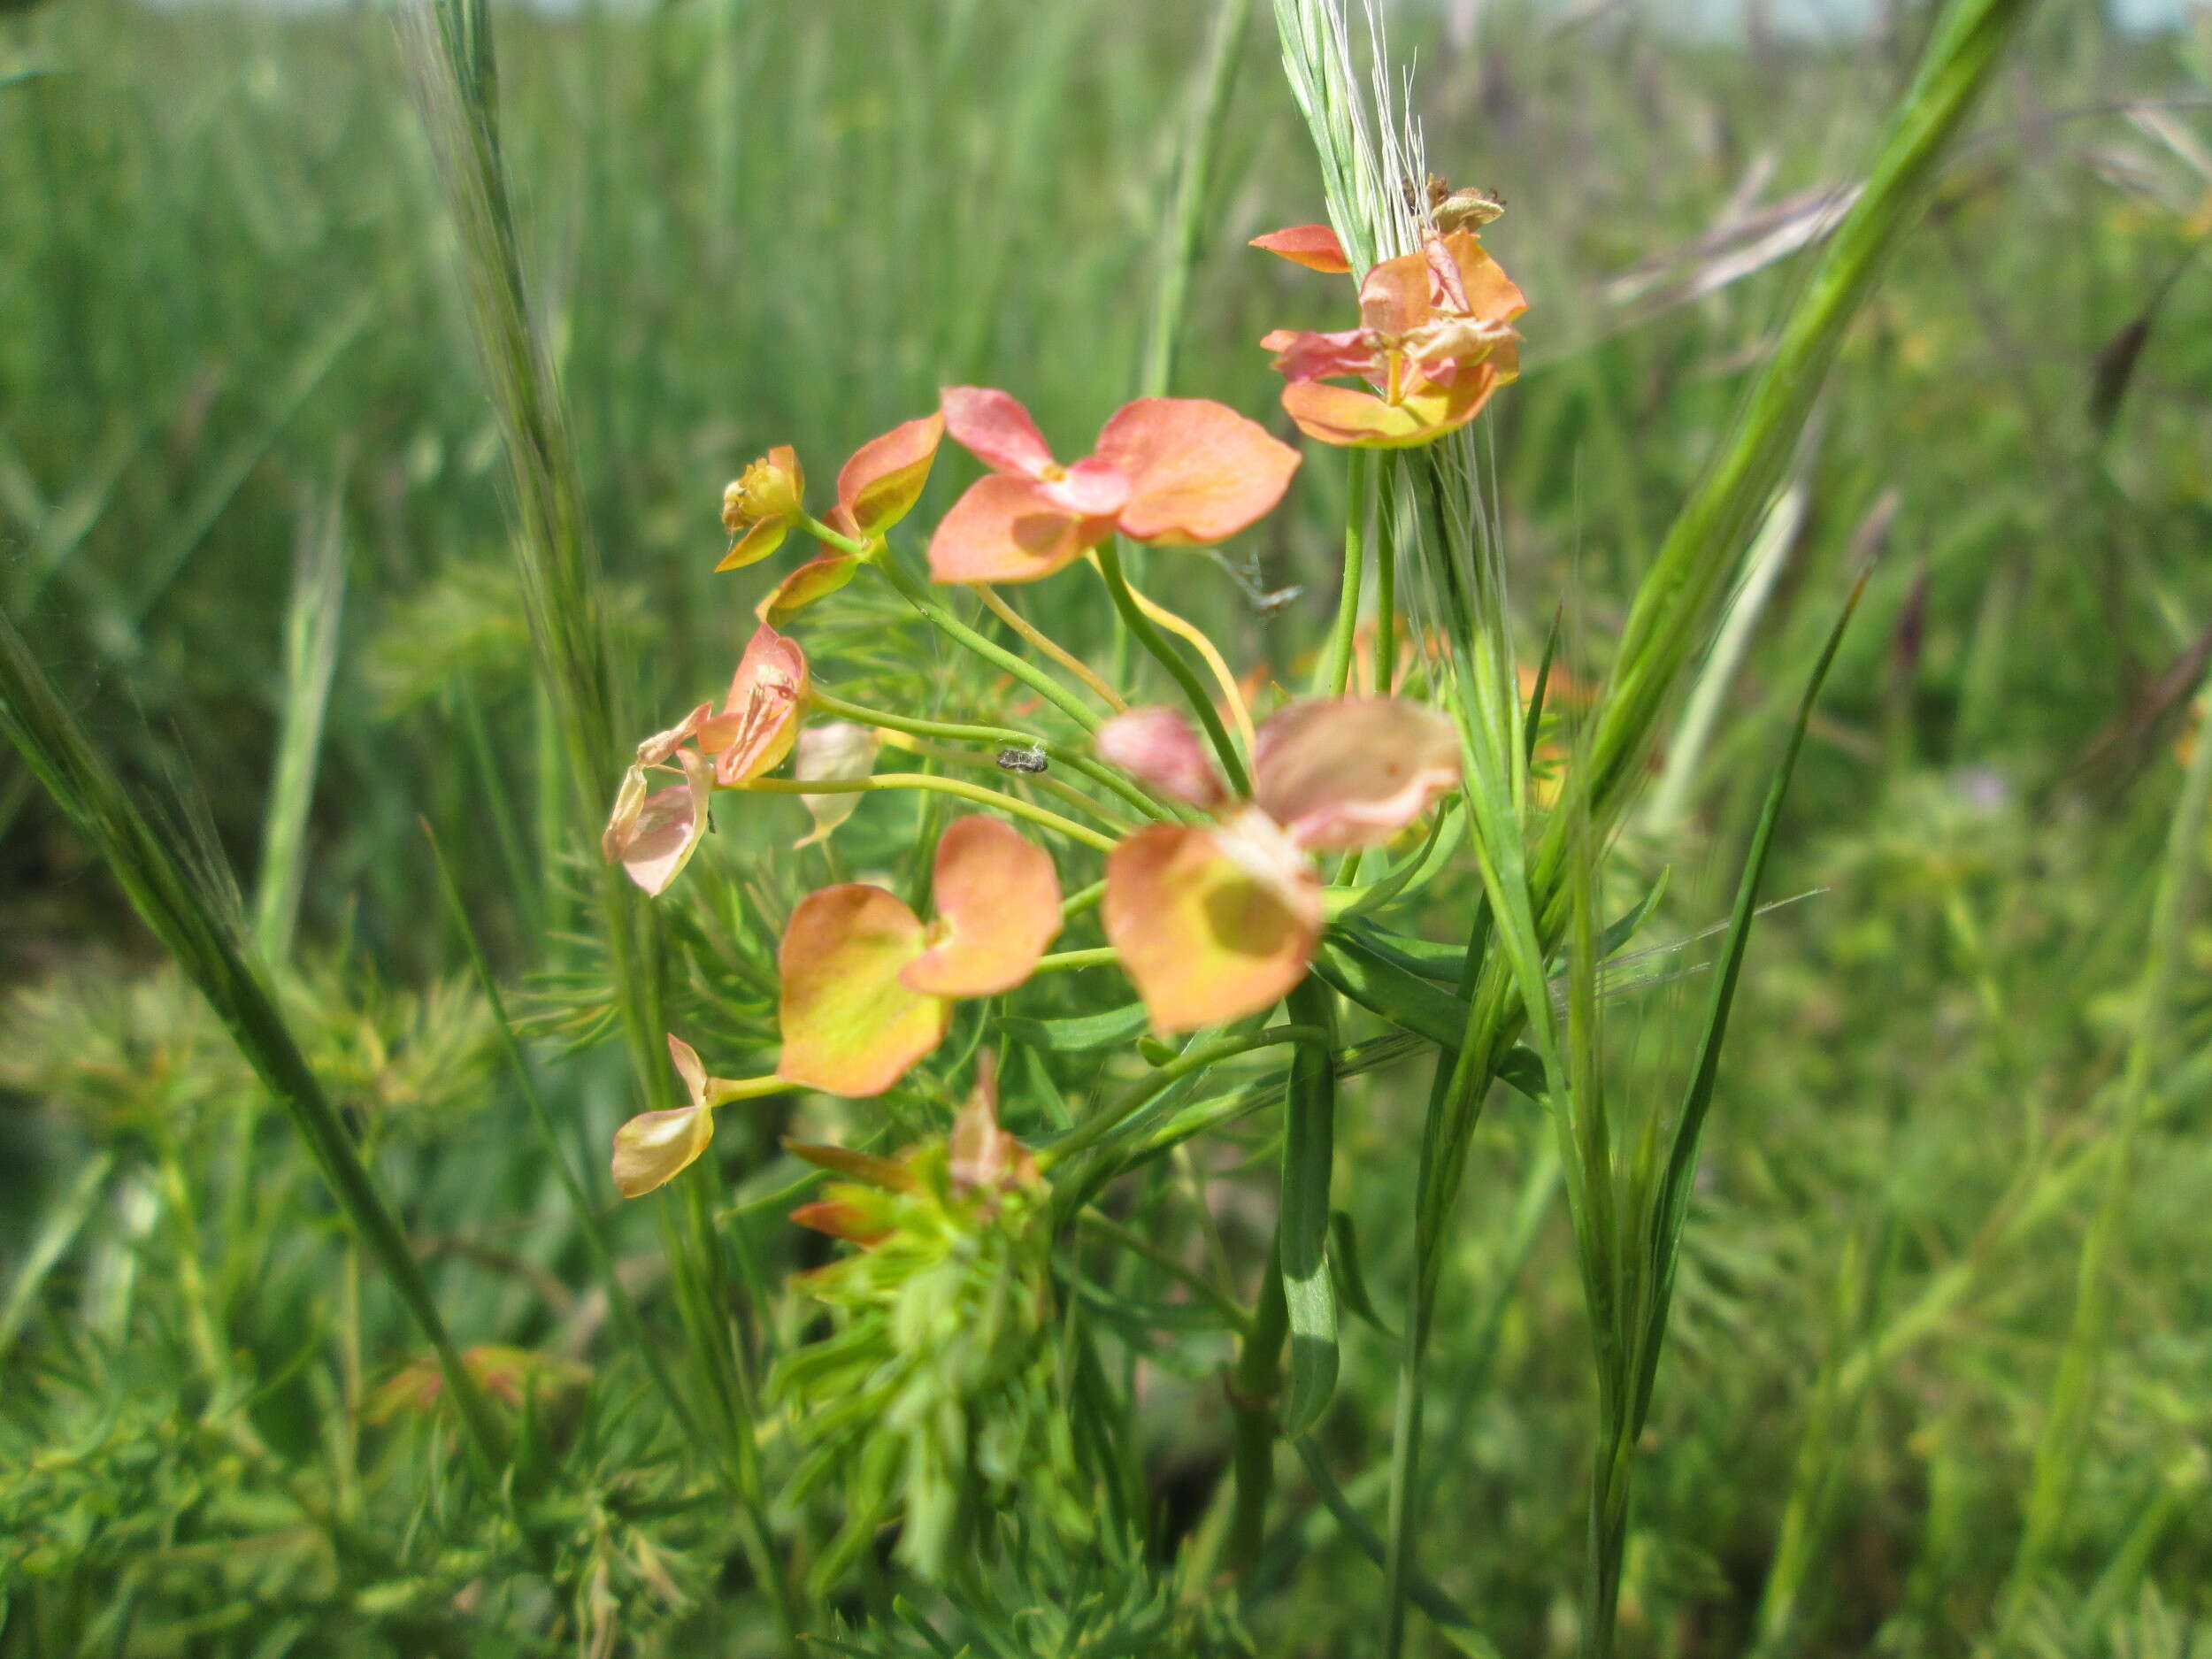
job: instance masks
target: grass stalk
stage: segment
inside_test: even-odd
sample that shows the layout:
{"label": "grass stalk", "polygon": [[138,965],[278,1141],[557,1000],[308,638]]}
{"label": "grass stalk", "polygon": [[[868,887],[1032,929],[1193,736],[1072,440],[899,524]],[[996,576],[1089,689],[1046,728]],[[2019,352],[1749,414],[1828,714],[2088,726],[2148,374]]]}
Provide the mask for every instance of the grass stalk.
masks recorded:
{"label": "grass stalk", "polygon": [[2135,1023],[2100,1176],[2096,1202],[2076,1264],[2074,1306],[2045,1423],[2037,1441],[2020,1541],[2003,1601],[2016,1612],[2037,1589],[2063,1538],[2072,1495],[2086,1454],[2111,1322],[2111,1300],[2139,1141],[2154,1108],[2159,1069],[2170,1048],[2177,989],[2187,972],[2188,935],[2195,913],[2208,801],[2212,801],[2212,746],[2200,730],[2170,826],[2165,852],[2157,875],[2149,938],[2139,988]]}
{"label": "grass stalk", "polygon": [[339,630],[346,588],[346,557],[342,520],[342,494],[336,488],[303,545],[287,613],[284,644],[284,696],[275,761],[265,814],[261,858],[254,897],[253,935],[262,963],[273,969],[290,955],[303,878],[305,828],[312,803],[323,731],[337,658]]}

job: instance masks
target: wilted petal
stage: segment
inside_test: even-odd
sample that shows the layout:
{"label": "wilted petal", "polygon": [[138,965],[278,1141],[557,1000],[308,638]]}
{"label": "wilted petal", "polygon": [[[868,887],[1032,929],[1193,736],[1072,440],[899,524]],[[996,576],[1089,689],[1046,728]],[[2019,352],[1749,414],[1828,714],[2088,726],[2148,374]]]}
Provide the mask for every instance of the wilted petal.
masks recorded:
{"label": "wilted petal", "polygon": [[1414,819],[1460,780],[1461,758],[1455,729],[1446,715],[1418,703],[1386,697],[1349,697],[1298,702],[1269,717],[1257,730],[1254,757],[1255,802],[1297,845],[1313,850],[1378,845]]}
{"label": "wilted petal", "polygon": [[1288,227],[1251,239],[1248,245],[1274,253],[1294,264],[1327,274],[1348,274],[1350,264],[1333,229],[1326,224],[1310,224]]}
{"label": "wilted petal", "polygon": [[1144,398],[1126,405],[1109,420],[1100,435],[1096,456],[1118,466],[1130,480],[1130,496],[1118,520],[1121,531],[1140,541],[1173,544],[1210,544],[1235,534],[1271,511],[1280,499],[1301,460],[1300,453],[1226,406],[1204,399]]}
{"label": "wilted petal", "polygon": [[[706,762],[695,752],[687,749],[676,752],[685,780],[645,796],[617,840],[617,825],[611,823],[604,841],[612,844],[611,856],[619,859],[631,879],[649,895],[657,895],[670,886],[689,861],[708,828],[711,775]],[[642,777],[634,767],[630,778]],[[626,779],[626,796],[633,785]]]}
{"label": "wilted petal", "polygon": [[1432,310],[1432,274],[1426,253],[1416,252],[1381,262],[1371,269],[1363,280],[1360,291],[1360,308],[1363,324],[1379,334],[1399,335],[1428,321]]}
{"label": "wilted petal", "polygon": [[902,970],[900,980],[910,990],[942,997],[986,996],[1010,989],[1025,980],[1062,926],[1060,886],[1051,856],[1001,819],[979,813],[955,820],[940,838],[933,867],[933,895],[943,936]]}
{"label": "wilted petal", "polygon": [[1232,1020],[1266,1009],[1288,992],[1306,972],[1319,936],[1323,918],[1318,883],[1310,862],[1259,814],[1249,812],[1219,829],[1173,825],[1152,825],[1123,841],[1109,857],[1102,921],[1109,939],[1138,989],[1155,1029],[1171,1033]]}
{"label": "wilted petal", "polygon": [[989,1191],[1037,1181],[1040,1172],[1033,1154],[1015,1137],[1000,1127],[997,1116],[996,1065],[995,1056],[987,1052],[979,1057],[975,1086],[953,1124],[948,1144],[949,1172],[955,1192]]}
{"label": "wilted petal", "polygon": [[640,743],[635,753],[635,762],[640,768],[661,764],[686,741],[695,736],[713,712],[712,703],[705,703],[698,705],[677,726],[647,739]]}
{"label": "wilted petal", "polygon": [[1062,569],[1112,533],[1110,521],[1084,520],[1051,503],[1038,485],[1023,479],[995,475],[983,478],[967,490],[940,523],[928,548],[932,578],[941,582],[1016,582],[1037,580]]}
{"label": "wilted petal", "polygon": [[602,838],[603,856],[610,862],[618,862],[634,838],[650,785],[645,766],[634,764],[627,768]]}
{"label": "wilted petal", "polygon": [[[882,741],[877,729],[849,722],[831,722],[803,729],[798,734],[793,770],[794,777],[803,781],[860,780],[871,775]],[[826,841],[833,831],[853,813],[862,796],[858,791],[803,795],[802,800],[814,820],[814,829],[794,844],[795,849]]]}
{"label": "wilted petal", "polygon": [[1382,449],[1410,447],[1432,442],[1472,419],[1502,381],[1495,359],[1455,375],[1449,386],[1425,387],[1394,403],[1362,390],[1313,382],[1286,385],[1280,398],[1285,410],[1306,435],[1334,446]]}
{"label": "wilted petal", "polygon": [[1211,809],[1226,800],[1225,787],[1199,733],[1187,717],[1172,708],[1152,706],[1130,710],[1104,722],[1094,739],[1100,757],[1164,795],[1195,806]]}
{"label": "wilted petal", "polygon": [[1470,318],[1440,316],[1408,337],[1404,343],[1414,375],[1440,386],[1448,385],[1471,371],[1491,365],[1494,373],[1500,354],[1510,350],[1518,337],[1509,325]]}
{"label": "wilted petal", "polygon": [[1260,345],[1276,354],[1273,365],[1288,381],[1296,382],[1341,376],[1379,377],[1385,371],[1386,360],[1365,327],[1327,333],[1276,330],[1263,338]]}
{"label": "wilted petal", "polygon": [[687,1099],[693,1105],[703,1105],[706,1102],[709,1080],[703,1064],[695,1049],[687,1042],[672,1033],[665,1035],[673,1066],[685,1087]]}
{"label": "wilted petal", "polygon": [[841,470],[837,482],[838,507],[863,538],[872,541],[905,515],[918,498],[927,480],[944,429],[943,415],[935,414],[903,423],[858,449]]}
{"label": "wilted petal", "polygon": [[848,584],[860,567],[859,559],[841,550],[820,555],[790,572],[756,607],[756,615],[765,626],[780,626],[798,611]]}
{"label": "wilted petal", "polygon": [[780,946],[783,1050],[777,1074],[787,1081],[853,1098],[880,1094],[942,1040],[949,1020],[950,1005],[942,998],[911,992],[901,981],[901,972],[926,949],[922,924],[895,895],[868,884],[842,884],[810,894],[795,910]]}
{"label": "wilted petal", "polygon": [[665,1183],[699,1157],[711,1141],[714,1118],[710,1110],[696,1104],[641,1114],[624,1124],[615,1133],[611,1166],[614,1183],[624,1197],[637,1197]]}
{"label": "wilted petal", "polygon": [[801,647],[764,622],[751,639],[734,673],[723,713],[703,724],[699,733],[700,748],[716,757],[714,780],[718,787],[733,787],[771,771],[788,755],[795,738],[800,703],[808,686],[809,670]]}
{"label": "wilted petal", "polygon": [[1056,468],[1051,451],[1025,407],[1008,393],[990,388],[956,387],[941,389],[941,407],[946,432],[995,472],[1035,480],[1048,476]]}

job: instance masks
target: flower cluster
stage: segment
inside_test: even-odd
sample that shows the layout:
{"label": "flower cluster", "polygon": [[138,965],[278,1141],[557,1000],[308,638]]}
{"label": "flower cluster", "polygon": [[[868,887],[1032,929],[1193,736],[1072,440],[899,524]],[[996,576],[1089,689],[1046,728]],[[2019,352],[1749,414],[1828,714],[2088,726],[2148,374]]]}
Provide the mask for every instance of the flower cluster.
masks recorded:
{"label": "flower cluster", "polygon": [[[1422,250],[1379,263],[1365,274],[1359,289],[1360,326],[1336,332],[1273,331],[1262,340],[1286,381],[1282,405],[1306,435],[1335,446],[1396,449],[1429,442],[1471,421],[1498,388],[1518,374],[1517,334],[1510,325],[1526,308],[1526,299],[1469,228],[1432,238]],[[1254,243],[1311,269],[1348,271],[1341,248],[1325,227],[1310,226],[1272,234]],[[1370,391],[1324,384],[1333,378],[1363,380]]]}
{"label": "flower cluster", "polygon": [[[648,895],[665,892],[702,844],[717,791],[803,795],[821,841],[871,789],[941,787],[997,808],[953,820],[935,846],[928,920],[884,885],[845,880],[804,895],[791,910],[778,949],[780,1056],[766,1075],[716,1079],[690,1045],[669,1036],[682,1103],[634,1118],[617,1133],[613,1174],[626,1195],[661,1186],[703,1154],[719,1105],[797,1087],[860,1098],[887,1091],[946,1039],[956,1002],[1013,993],[1040,968],[1070,912],[1055,855],[1008,821],[1024,818],[1104,851],[1102,933],[1157,1033],[1184,1032],[1265,1011],[1308,973],[1332,910],[1315,854],[1379,846],[1402,832],[1459,781],[1460,747],[1451,721],[1379,680],[1378,693],[1293,700],[1255,726],[1220,656],[1198,631],[1129,588],[1109,542],[1208,547],[1246,531],[1282,501],[1302,454],[1247,417],[1209,399],[1151,396],[1125,404],[1103,424],[1089,454],[1063,463],[1022,404],[1002,389],[953,386],[934,411],[862,444],[838,472],[834,503],[816,518],[796,451],[781,446],[750,464],[724,493],[725,571],[766,559],[796,530],[821,549],[774,583],[719,707],[709,701],[638,745],[605,829],[603,849]],[[986,469],[953,502],[926,541],[929,575],[938,583],[977,588],[998,615],[1120,711],[1120,696],[1006,608],[989,585],[1035,581],[1090,559],[1126,615],[1141,611],[1196,643],[1222,685],[1232,722],[1193,694],[1206,733],[1177,710],[1143,706],[1098,723],[1087,751],[1060,746],[1148,819],[1101,833],[1012,796],[926,774],[875,775],[881,733],[948,729],[845,703],[814,687],[805,650],[780,629],[873,565],[958,643],[995,652],[923,600],[889,547],[888,534],[918,503],[948,434]],[[1475,235],[1495,204],[1431,183],[1431,234],[1419,251],[1380,262],[1361,278],[1359,326],[1334,333],[1270,333],[1288,418],[1308,436],[1340,447],[1396,447],[1429,442],[1467,423],[1516,370],[1521,296]],[[1037,1174],[986,1110],[964,1113],[946,1164],[951,1196],[1025,1187]],[[800,1217],[868,1245],[889,1225],[875,1201],[837,1191]],[[1314,270],[1349,273],[1342,246],[1326,227],[1304,226],[1257,239],[1259,246]],[[911,1194],[909,1166],[867,1164],[869,1192]],[[796,753],[794,782],[768,776]],[[839,718],[806,726],[816,706]]]}

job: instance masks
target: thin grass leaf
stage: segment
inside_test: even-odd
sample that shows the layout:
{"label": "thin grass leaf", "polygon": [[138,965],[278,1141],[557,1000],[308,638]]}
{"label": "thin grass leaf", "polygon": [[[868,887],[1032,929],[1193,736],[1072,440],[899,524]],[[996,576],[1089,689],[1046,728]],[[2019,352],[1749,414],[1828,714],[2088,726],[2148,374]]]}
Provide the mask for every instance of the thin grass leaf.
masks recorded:
{"label": "thin grass leaf", "polygon": [[337,660],[340,623],[346,593],[346,552],[342,523],[342,492],[335,486],[302,548],[286,618],[284,642],[284,694],[276,754],[265,813],[261,857],[254,895],[253,937],[263,963],[271,967],[286,961],[291,950],[304,872],[304,833],[312,804],[325,719]]}
{"label": "thin grass leaf", "polygon": [[219,917],[193,882],[165,835],[136,805],[52,686],[9,617],[0,611],[0,726],[64,811],[98,851],[135,909],[221,1019],[244,1057],[288,1112],[365,1248],[388,1276],[414,1323],[432,1348],[473,1455],[487,1474],[501,1466],[507,1438],[488,1401],[460,1358],[409,1242],[342,1120],[314,1077],[275,1003]]}
{"label": "thin grass leaf", "polygon": [[1295,1439],[1317,1423],[1335,1389],[1339,1366],[1337,1309],[1328,1256],[1336,1090],[1331,1055],[1336,1044],[1333,992],[1309,977],[1294,988],[1286,1005],[1291,1019],[1325,1033],[1325,1047],[1301,1044],[1294,1054],[1286,1112],[1278,1248],[1289,1326],[1290,1370],[1280,1432]]}

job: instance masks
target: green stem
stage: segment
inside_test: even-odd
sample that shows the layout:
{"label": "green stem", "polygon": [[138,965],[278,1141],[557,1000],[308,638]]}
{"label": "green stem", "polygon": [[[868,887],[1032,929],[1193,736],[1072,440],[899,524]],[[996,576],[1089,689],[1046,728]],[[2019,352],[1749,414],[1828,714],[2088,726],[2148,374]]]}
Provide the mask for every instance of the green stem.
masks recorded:
{"label": "green stem", "polygon": [[1039,692],[1086,732],[1095,732],[1103,718],[1071,690],[1022,657],[1001,647],[958,619],[887,549],[868,563],[884,574],[924,618],[956,643]]}
{"label": "green stem", "polygon": [[1118,953],[1110,947],[1100,947],[1049,954],[1041,958],[1032,971],[1033,974],[1111,964],[1118,960]]}
{"label": "green stem", "polygon": [[1161,805],[1118,771],[1076,749],[1018,729],[985,725],[938,721],[900,715],[849,702],[811,687],[806,699],[814,708],[841,718],[923,738],[989,745],[1033,747],[1042,751],[1049,761],[1058,763],[1110,790],[1151,818],[1164,816]]}
{"label": "green stem", "polygon": [[1250,783],[1242,757],[1234,745],[1218,712],[1194,669],[1179,654],[1134,601],[1115,543],[1110,539],[1095,549],[1099,567],[1112,599],[1130,633],[1176,681],[1209,737],[1235,793],[1242,797],[1250,794]]}
{"label": "green stem", "polygon": [[800,795],[823,794],[866,793],[898,789],[917,789],[949,795],[1021,817],[1104,853],[1111,852],[1116,843],[1111,838],[1034,804],[960,780],[921,773],[886,773],[863,779],[802,780],[780,779],[756,779],[741,787],[744,792]]}
{"label": "green stem", "polygon": [[1288,1310],[1277,1247],[1271,1246],[1249,1329],[1241,1340],[1227,1384],[1233,1417],[1233,1470],[1234,1501],[1225,1554],[1230,1571],[1240,1578],[1248,1575],[1260,1555],[1271,1486],[1274,1445],[1277,1435],[1277,1400],[1282,1386],[1282,1350],[1288,1333]]}
{"label": "green stem", "polygon": [[1399,503],[1395,461],[1391,456],[1375,457],[1376,564],[1377,585],[1375,660],[1376,674],[1375,695],[1394,695],[1396,645],[1396,560],[1399,529]]}
{"label": "green stem", "polygon": [[1049,1170],[1072,1155],[1091,1148],[1155,1097],[1186,1077],[1233,1058],[1286,1042],[1326,1044],[1327,1033],[1317,1027],[1283,1024],[1247,1036],[1225,1038],[1191,1048],[1159,1067],[1118,1105],[1093,1115],[1058,1139],[1036,1150],[1041,1167]]}
{"label": "green stem", "polygon": [[1349,453],[1348,464],[1348,495],[1343,565],[1339,599],[1318,686],[1323,695],[1344,696],[1349,685],[1368,540],[1374,461],[1371,454],[1356,449]]}

